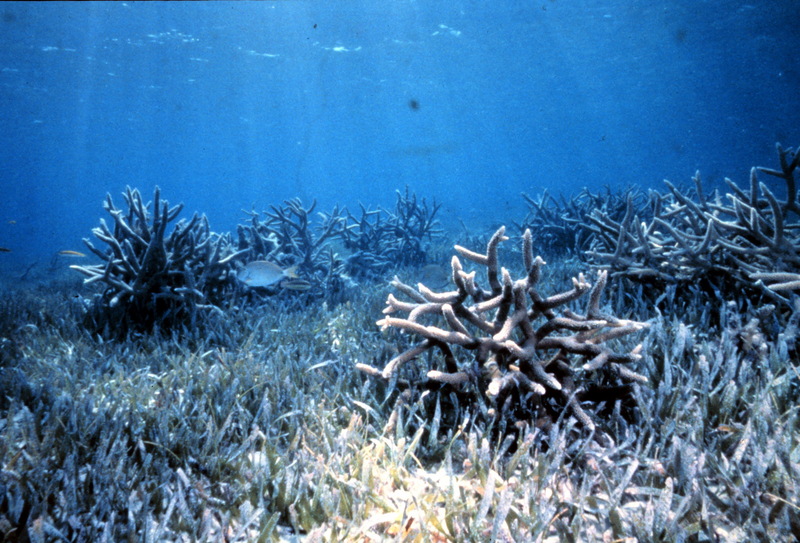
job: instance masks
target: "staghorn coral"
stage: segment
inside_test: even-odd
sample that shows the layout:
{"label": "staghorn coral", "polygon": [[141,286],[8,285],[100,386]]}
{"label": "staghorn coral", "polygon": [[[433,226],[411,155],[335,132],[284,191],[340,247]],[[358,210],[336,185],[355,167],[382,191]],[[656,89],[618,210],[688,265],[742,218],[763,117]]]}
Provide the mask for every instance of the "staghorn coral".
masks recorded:
{"label": "staghorn coral", "polygon": [[[784,149],[779,143],[777,147],[781,170],[760,167],[751,169],[749,190],[743,189],[729,179],[725,179],[730,191],[723,199],[716,190],[710,197],[705,195],[699,172],[693,178],[695,187],[693,193],[684,193],[667,181],[669,192],[665,194],[651,192],[650,209],[638,208],[629,200],[622,220],[615,220],[600,211],[593,212],[583,226],[594,235],[591,251],[586,252],[590,261],[602,269],[608,270],[612,278],[622,278],[651,285],[680,284],[690,289],[698,285],[709,292],[748,293],[755,299],[762,295],[785,306],[789,305],[789,300],[782,292],[800,289],[800,227],[795,175],[800,156],[794,149]],[[781,200],[758,177],[759,172],[783,179],[786,184],[786,200]],[[639,220],[643,210],[653,216],[650,220]]]}
{"label": "staghorn coral", "polygon": [[[391,284],[411,301],[402,301],[389,294],[385,315],[378,323],[383,328],[395,328],[422,337],[421,341],[393,359],[381,370],[362,364],[357,367],[368,374],[388,380],[395,379],[401,366],[429,351],[439,351],[441,364],[427,372],[428,382],[440,383],[459,390],[471,383],[479,385],[479,395],[494,403],[494,416],[504,423],[537,421],[540,425],[555,421],[566,408],[588,429],[595,430],[595,422],[580,404],[587,398],[613,400],[632,383],[645,382],[646,378],[629,369],[627,365],[640,358],[640,346],[625,354],[614,351],[605,343],[643,329],[646,324],[617,318],[601,312],[600,301],[606,281],[606,273],[602,271],[593,287],[582,274],[573,279],[573,289],[549,296],[543,296],[539,282],[544,261],[533,255],[531,232],[527,229],[522,238],[524,275],[513,281],[510,273],[498,263],[498,245],[507,239],[501,226],[488,242],[485,255],[458,246],[454,249],[464,258],[485,268],[489,289],[480,286],[475,272],[466,273],[457,255],[452,257],[452,280],[456,290],[437,294],[421,283],[416,290],[396,279]],[[563,306],[589,295],[585,314],[579,314]],[[457,348],[474,352],[473,362],[459,362]],[[406,319],[392,316],[395,312],[407,313]],[[589,374],[601,374],[597,380],[588,379]],[[575,368],[575,358],[585,361]],[[412,383],[398,381],[405,387]]]}
{"label": "staghorn coral", "polygon": [[107,336],[122,337],[130,331],[147,331],[157,327],[169,329],[197,319],[201,312],[222,312],[218,305],[231,282],[228,272],[234,259],[242,253],[233,251],[227,238],[211,231],[206,217],[195,213],[190,220],[179,220],[168,235],[167,228],[177,217],[183,208],[182,204],[170,207],[168,201],[161,199],[159,187],[155,188],[153,202],[145,204],[138,190],[127,187],[124,196],[128,212],[116,208],[109,193],[103,205],[114,221],[111,229],[102,218],[99,225],[92,231],[96,238],[108,246],[105,250],[95,247],[88,238],[83,240],[90,251],[101,260],[101,264],[70,267],[86,276],[84,284],[105,283],[105,288],[95,300],[87,315],[87,323]]}
{"label": "staghorn coral", "polygon": [[424,244],[425,240],[431,241],[435,237],[442,233],[439,223],[435,218],[442,204],[435,202],[435,198],[430,206],[424,197],[420,199],[406,187],[405,192],[396,191],[397,198],[394,212],[386,211],[393,239],[393,243],[384,251],[391,260],[400,264],[412,264],[421,265],[427,263],[427,254]]}
{"label": "staghorn coral", "polygon": [[568,199],[563,196],[556,200],[546,188],[536,199],[522,192],[522,196],[528,206],[528,212],[520,223],[513,223],[520,233],[528,229],[537,233],[535,250],[540,254],[558,256],[573,253],[577,256],[581,256],[590,243],[592,233],[581,226],[592,212],[600,212],[617,221],[625,214],[628,197],[637,202],[646,201],[646,195],[635,187],[630,187],[621,192],[612,191],[610,187],[606,186],[604,192],[595,194],[586,188]]}
{"label": "staghorn coral", "polygon": [[298,271],[311,277],[320,272],[324,273],[328,271],[323,262],[322,254],[326,249],[328,240],[339,237],[342,233],[344,220],[337,205],[329,214],[320,213],[321,223],[313,229],[309,218],[316,208],[316,199],[309,208],[304,208],[300,199],[295,199],[284,201],[283,206],[270,206],[270,211],[266,212],[267,217],[266,226],[267,230],[273,234],[277,242],[276,257],[280,260],[290,260],[298,266]]}
{"label": "staghorn coral", "polygon": [[272,205],[269,210],[264,212],[264,220],[257,211],[247,212],[251,216],[249,223],[237,227],[238,238],[237,247],[240,251],[248,253],[248,260],[271,260],[282,266],[296,265],[299,272],[310,277],[325,269],[323,253],[327,250],[328,242],[339,237],[343,228],[343,218],[337,206],[329,213],[318,213],[322,219],[321,223],[315,225],[310,218],[316,209],[317,201],[313,201],[310,207],[306,208],[298,197],[284,202],[280,206]]}
{"label": "staghorn coral", "polygon": [[396,264],[387,253],[386,249],[392,245],[394,237],[393,228],[384,211],[380,209],[369,209],[360,203],[360,216],[356,217],[348,209],[345,229],[343,233],[343,245],[350,253],[347,257],[344,264],[346,272],[353,277],[376,277],[385,273]]}
{"label": "staghorn coral", "polygon": [[345,259],[345,267],[348,273],[355,277],[375,277],[383,275],[389,269],[398,265],[422,265],[428,262],[428,252],[425,242],[431,242],[443,232],[436,217],[441,205],[435,201],[429,206],[425,198],[420,199],[406,187],[405,192],[396,191],[396,203],[393,211],[383,209],[371,210],[361,205],[361,213],[359,218],[348,211],[346,225],[343,234],[343,245],[352,253]]}
{"label": "staghorn coral", "polygon": [[395,210],[361,208],[360,216],[356,216],[346,209],[336,206],[328,213],[318,213],[320,220],[315,223],[311,218],[316,207],[316,200],[306,209],[299,199],[286,200],[281,206],[270,206],[263,219],[258,212],[249,212],[250,218],[247,224],[238,225],[238,250],[248,252],[248,260],[268,260],[284,267],[295,265],[300,276],[311,284],[313,293],[331,299],[338,299],[351,285],[350,277],[361,279],[373,279],[384,276],[391,267],[407,264],[421,264],[427,261],[425,242],[433,240],[441,231],[435,216],[441,204],[434,203],[430,207],[424,198],[420,199],[406,189],[405,195],[398,190]]}
{"label": "staghorn coral", "polygon": [[247,261],[264,260],[273,262],[284,268],[295,266],[299,279],[293,282],[295,290],[308,291],[312,297],[322,297],[331,301],[340,301],[346,294],[350,285],[343,273],[343,263],[330,245],[342,236],[344,225],[343,210],[337,206],[329,213],[318,212],[320,220],[315,223],[311,218],[317,205],[316,200],[307,209],[299,198],[284,201],[280,206],[271,205],[269,210],[264,212],[265,218],[255,211],[249,212],[250,220],[248,224],[238,225],[237,230],[237,250],[247,254]]}

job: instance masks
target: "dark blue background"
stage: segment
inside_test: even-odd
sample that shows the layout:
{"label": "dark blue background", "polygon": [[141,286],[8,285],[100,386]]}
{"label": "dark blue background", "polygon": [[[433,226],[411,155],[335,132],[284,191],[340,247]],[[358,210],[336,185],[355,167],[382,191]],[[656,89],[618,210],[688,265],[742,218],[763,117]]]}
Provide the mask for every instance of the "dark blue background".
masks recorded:
{"label": "dark blue background", "polygon": [[80,241],[105,215],[100,204],[108,191],[119,205],[125,184],[140,188],[149,200],[157,183],[168,200],[207,214],[215,231],[230,231],[243,217],[241,208],[262,210],[289,197],[318,198],[321,210],[340,204],[394,205],[394,190],[405,187],[444,203],[444,220],[462,219],[475,226],[519,220],[525,213],[519,192],[575,192],[585,185],[598,190],[605,184],[662,188],[662,178],[685,183],[698,168],[711,183],[727,176],[744,183],[751,165],[776,165],[774,142],[800,146],[800,42],[796,1],[683,0],[668,2],[598,1],[347,1],[341,2],[292,1],[247,3],[4,3],[0,5],[0,180],[0,245],[13,251],[0,254],[0,268],[18,268],[61,249],[83,249]]}

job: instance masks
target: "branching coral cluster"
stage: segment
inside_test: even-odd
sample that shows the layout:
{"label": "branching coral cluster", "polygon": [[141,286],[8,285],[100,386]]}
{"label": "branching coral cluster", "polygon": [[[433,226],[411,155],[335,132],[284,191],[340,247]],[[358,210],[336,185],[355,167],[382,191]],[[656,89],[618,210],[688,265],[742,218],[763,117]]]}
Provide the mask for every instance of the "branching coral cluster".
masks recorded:
{"label": "branching coral cluster", "polygon": [[[705,194],[699,173],[693,178],[695,187],[693,196],[683,192],[667,181],[669,194],[651,193],[650,221],[642,220],[633,202],[629,198],[624,218],[616,220],[601,211],[595,211],[588,218],[585,228],[594,234],[593,247],[587,254],[592,262],[611,273],[611,277],[624,277],[640,282],[703,284],[730,292],[746,290],[763,294],[782,303],[790,301],[780,292],[800,289],[800,210],[798,206],[795,175],[800,159],[800,153],[777,145],[781,170],[760,167],[751,169],[749,190],[741,188],[729,179],[725,179],[730,191],[723,199],[716,190],[710,197]],[[759,172],[780,178],[786,183],[786,199],[780,200],[758,176]]]}
{"label": "branching coral cluster", "polygon": [[88,239],[83,240],[91,252],[101,260],[101,264],[71,267],[86,276],[85,284],[103,283],[105,288],[90,314],[96,327],[114,334],[127,332],[129,327],[150,329],[155,325],[169,325],[197,317],[197,311],[220,310],[217,305],[227,280],[227,271],[236,255],[223,237],[210,231],[206,217],[194,214],[190,220],[179,220],[168,235],[167,228],[180,214],[182,205],[170,207],[168,201],[161,199],[159,187],[155,189],[152,207],[144,202],[138,190],[127,187],[124,196],[128,211],[117,208],[108,194],[103,206],[114,221],[110,228],[103,219],[93,231],[94,236],[106,245],[105,249],[98,248]]}
{"label": "branching coral cluster", "polygon": [[423,243],[442,233],[436,217],[441,205],[434,200],[429,206],[425,198],[419,198],[406,187],[404,194],[397,190],[397,198],[394,212],[385,211],[388,218],[387,223],[393,238],[392,244],[387,248],[389,257],[403,264],[425,264],[427,255]]}
{"label": "branching coral cluster", "polygon": [[[300,278],[288,285],[295,290],[315,289],[313,295],[336,301],[341,299],[349,282],[346,271],[359,271],[360,276],[371,277],[387,269],[387,264],[395,265],[405,262],[398,256],[406,253],[411,260],[424,259],[423,240],[438,234],[435,218],[438,205],[431,207],[414,195],[399,193],[396,213],[380,211],[387,218],[382,222],[380,236],[372,238],[367,224],[372,213],[357,221],[338,205],[329,213],[319,213],[320,221],[313,221],[316,201],[306,208],[298,198],[270,206],[263,219],[254,211],[249,222],[239,226],[235,244],[229,235],[211,232],[206,216],[195,214],[188,220],[176,221],[183,204],[171,207],[156,187],[152,204],[143,200],[138,190],[128,187],[124,195],[127,210],[117,208],[108,194],[103,206],[113,220],[111,227],[103,219],[92,234],[107,247],[99,248],[87,239],[83,240],[91,252],[102,260],[100,264],[71,266],[86,277],[85,284],[104,284],[104,290],[91,306],[87,319],[91,327],[108,335],[123,336],[129,332],[171,328],[194,322],[212,311],[217,313],[236,285],[235,265],[260,260],[267,260],[284,267],[295,266]],[[334,252],[334,242],[350,250],[360,248],[347,258]],[[175,223],[172,231],[168,232],[169,223]]]}
{"label": "branching coral cluster", "polygon": [[317,205],[316,200],[306,209],[299,198],[284,201],[282,205],[271,205],[263,220],[258,212],[250,212],[251,219],[248,224],[238,226],[238,250],[247,254],[247,261],[266,260],[284,267],[296,266],[298,275],[311,286],[326,292],[329,296],[340,289],[342,266],[331,247],[329,242],[341,236],[344,229],[344,218],[338,206],[329,213],[319,213],[321,221],[315,224],[312,218]]}
{"label": "branching coral cluster", "polygon": [[622,191],[612,191],[610,187],[606,187],[603,193],[593,193],[586,188],[568,199],[562,195],[556,200],[547,189],[535,198],[522,192],[522,197],[528,205],[528,212],[520,223],[514,223],[520,234],[527,229],[536,232],[535,247],[539,254],[558,255],[569,253],[580,255],[587,249],[592,233],[581,226],[590,214],[598,211],[615,220],[619,220],[625,214],[627,198],[632,198],[634,202],[646,201],[646,195],[637,189],[632,187]]}
{"label": "branching coral cluster", "polygon": [[431,241],[442,232],[436,217],[441,205],[434,201],[430,206],[424,197],[420,199],[406,188],[404,194],[397,190],[395,210],[378,209],[370,210],[361,205],[361,214],[358,218],[348,212],[346,224],[342,237],[344,245],[351,253],[346,262],[348,273],[357,276],[371,275],[376,271],[383,271],[397,265],[421,265],[427,263],[427,252],[423,243]]}
{"label": "branching coral cluster", "polygon": [[[459,255],[485,269],[489,290],[480,287],[475,271],[466,273],[457,255],[452,258],[452,279],[455,290],[438,294],[420,283],[416,289],[395,279],[393,285],[411,301],[403,301],[389,295],[384,318],[377,323],[384,328],[394,328],[417,335],[421,341],[392,360],[381,370],[362,364],[358,366],[363,372],[388,380],[395,379],[402,365],[433,349],[442,354],[440,368],[427,371],[427,379],[457,388],[479,383],[481,393],[495,405],[494,415],[506,422],[534,422],[534,418],[556,420],[567,407],[583,425],[593,430],[596,424],[581,405],[589,388],[602,387],[605,392],[619,391],[619,385],[647,381],[627,366],[640,357],[640,346],[624,354],[615,351],[605,343],[643,329],[646,324],[617,318],[601,312],[600,301],[606,281],[606,273],[602,271],[593,287],[582,275],[574,278],[571,290],[549,296],[543,296],[539,282],[544,261],[539,257],[534,258],[532,235],[528,229],[522,237],[524,276],[513,281],[509,271],[498,266],[498,245],[507,239],[503,226],[491,237],[484,255],[456,245]],[[584,296],[589,296],[585,314],[579,314],[566,307]],[[473,362],[458,362],[454,346],[474,353]],[[603,378],[591,382],[587,375],[601,373]],[[582,366],[576,368],[572,358],[584,360]],[[405,319],[391,316],[397,312],[408,313]]]}
{"label": "branching coral cluster", "polygon": [[[359,218],[338,205],[328,213],[317,213],[321,220],[316,223],[312,220],[317,201],[306,209],[299,199],[286,200],[281,206],[270,206],[263,220],[258,212],[251,212],[250,223],[238,226],[238,248],[242,251],[249,250],[248,258],[271,260],[283,266],[296,265],[301,277],[326,290],[337,289],[337,279],[345,274],[356,278],[371,278],[380,276],[390,268],[405,264],[424,264],[427,258],[424,244],[441,233],[435,217],[440,205],[435,203],[429,206],[424,198],[419,199],[406,189],[405,194],[398,191],[395,211],[382,209],[370,210],[362,205]],[[334,247],[344,250],[345,255],[336,253]]]}

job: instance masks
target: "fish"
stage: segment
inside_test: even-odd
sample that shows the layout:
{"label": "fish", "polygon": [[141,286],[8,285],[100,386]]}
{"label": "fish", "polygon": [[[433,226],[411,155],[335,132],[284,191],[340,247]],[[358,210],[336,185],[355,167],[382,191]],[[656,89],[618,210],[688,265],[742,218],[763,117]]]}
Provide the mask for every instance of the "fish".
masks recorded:
{"label": "fish", "polygon": [[432,289],[441,289],[448,286],[452,277],[452,273],[450,273],[441,266],[436,264],[430,264],[423,267],[420,271],[419,282]]}
{"label": "fish", "polygon": [[237,278],[251,288],[271,286],[286,279],[297,279],[296,270],[297,266],[293,266],[285,269],[274,263],[269,261],[258,260],[249,263],[241,270],[237,273]]}
{"label": "fish", "polygon": [[59,255],[73,257],[86,257],[87,255],[83,253],[77,251],[71,250],[62,250],[58,252]]}
{"label": "fish", "polygon": [[303,279],[297,278],[292,279],[286,279],[280,282],[280,287],[289,290],[299,291],[302,292],[310,290],[312,286],[310,282]]}
{"label": "fish", "polygon": [[4,247],[0,247],[0,252],[7,252],[5,253],[11,252],[11,249]]}
{"label": "fish", "polygon": [[10,225],[14,225],[17,224],[17,221],[12,219],[13,220],[9,220],[6,222]]}

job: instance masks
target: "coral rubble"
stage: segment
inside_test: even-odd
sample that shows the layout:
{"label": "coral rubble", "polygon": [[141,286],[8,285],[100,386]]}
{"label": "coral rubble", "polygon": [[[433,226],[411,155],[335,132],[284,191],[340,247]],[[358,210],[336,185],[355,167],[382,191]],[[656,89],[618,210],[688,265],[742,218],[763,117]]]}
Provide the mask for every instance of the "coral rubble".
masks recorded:
{"label": "coral rubble", "polygon": [[[473,384],[478,385],[478,395],[492,402],[494,418],[503,423],[546,423],[556,420],[566,408],[587,428],[594,430],[595,422],[581,404],[590,397],[613,401],[616,394],[645,379],[628,367],[640,357],[640,346],[625,353],[617,352],[607,345],[609,341],[641,330],[646,324],[612,317],[601,310],[600,301],[606,281],[606,272],[601,272],[593,286],[581,275],[574,279],[571,290],[548,296],[543,295],[539,282],[544,261],[533,254],[531,233],[529,229],[522,236],[524,275],[515,281],[507,269],[498,267],[498,244],[508,239],[502,226],[490,239],[484,255],[456,245],[459,255],[485,269],[488,290],[480,286],[475,271],[466,273],[457,255],[452,258],[452,279],[455,289],[444,293],[434,292],[421,283],[416,290],[395,278],[393,286],[411,300],[403,301],[390,294],[384,312],[386,316],[377,323],[384,328],[394,328],[417,335],[422,340],[392,360],[381,370],[362,364],[358,366],[363,372],[389,380],[396,378],[402,365],[430,351],[440,351],[440,363],[426,373],[428,382],[440,383],[458,390]],[[588,300],[585,313],[579,314],[567,308],[584,295]],[[459,361],[459,349],[473,352],[472,362]],[[396,312],[408,313],[405,318],[393,317]],[[576,366],[575,359],[583,360],[582,366]]]}
{"label": "coral rubble", "polygon": [[228,275],[232,260],[240,254],[233,251],[227,238],[211,231],[206,216],[194,214],[191,219],[178,221],[168,235],[167,228],[178,216],[183,207],[182,203],[172,207],[160,197],[160,189],[156,187],[152,204],[145,204],[138,190],[127,187],[124,196],[128,211],[117,208],[108,193],[103,207],[113,219],[113,227],[109,227],[103,219],[92,232],[97,239],[107,245],[106,249],[97,248],[88,238],[83,241],[93,254],[102,260],[101,264],[70,267],[86,276],[84,284],[105,283],[105,290],[95,299],[86,320],[107,336],[125,336],[129,330],[151,330],[155,326],[170,328],[196,319],[202,312],[221,311],[217,304],[222,301],[224,292],[231,280]]}

